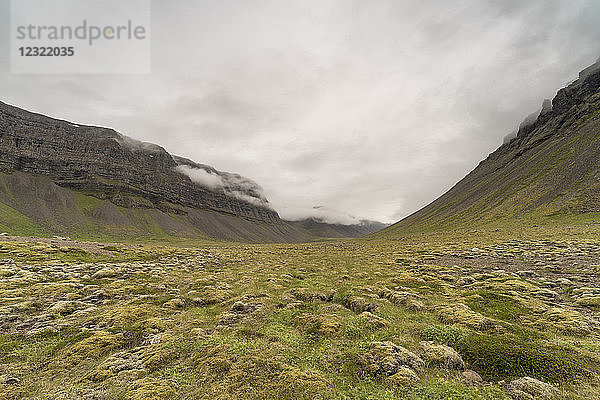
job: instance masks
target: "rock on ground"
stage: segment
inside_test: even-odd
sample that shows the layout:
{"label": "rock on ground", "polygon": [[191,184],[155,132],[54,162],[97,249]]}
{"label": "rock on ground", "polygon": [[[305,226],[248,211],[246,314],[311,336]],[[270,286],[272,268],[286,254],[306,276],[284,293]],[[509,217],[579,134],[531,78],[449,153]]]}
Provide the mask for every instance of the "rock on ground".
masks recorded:
{"label": "rock on ground", "polygon": [[420,343],[422,358],[427,362],[425,363],[444,368],[458,370],[463,370],[466,366],[461,356],[452,348],[448,346],[435,344],[432,342],[425,341]]}
{"label": "rock on ground", "polygon": [[417,372],[422,371],[425,367],[424,361],[414,353],[389,341],[383,342],[370,342],[368,351],[363,356],[363,361],[367,370],[374,375],[391,376],[399,372],[402,367],[407,367]]}
{"label": "rock on ground", "polygon": [[468,382],[473,383],[482,383],[484,382],[481,376],[476,372],[472,370],[466,370],[461,373],[461,374],[464,379]]}
{"label": "rock on ground", "polygon": [[386,382],[392,385],[402,385],[406,386],[414,383],[420,380],[416,372],[408,367],[400,367],[397,372],[393,375],[386,378]]}
{"label": "rock on ground", "polygon": [[507,384],[504,384],[506,391],[513,397],[518,400],[548,400],[557,399],[559,394],[558,390],[555,387],[551,385],[530,377],[523,377],[514,380]]}

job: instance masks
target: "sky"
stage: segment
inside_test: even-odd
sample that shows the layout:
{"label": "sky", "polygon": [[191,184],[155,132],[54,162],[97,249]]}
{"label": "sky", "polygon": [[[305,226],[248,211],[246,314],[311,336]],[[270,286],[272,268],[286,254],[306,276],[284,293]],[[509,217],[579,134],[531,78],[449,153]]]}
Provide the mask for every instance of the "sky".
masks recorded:
{"label": "sky", "polygon": [[[9,49],[9,0],[0,0],[0,101],[77,123],[107,126],[136,139],[157,143],[168,151],[224,171],[237,172],[260,183],[273,207],[286,219],[310,216],[314,207],[390,223],[409,215],[445,192],[502,143],[502,137],[515,129],[521,121],[600,56],[600,3],[596,0],[415,0],[296,0],[210,1],[174,0],[152,1],[151,48],[151,74],[10,74]],[[99,3],[98,13],[108,11]]]}

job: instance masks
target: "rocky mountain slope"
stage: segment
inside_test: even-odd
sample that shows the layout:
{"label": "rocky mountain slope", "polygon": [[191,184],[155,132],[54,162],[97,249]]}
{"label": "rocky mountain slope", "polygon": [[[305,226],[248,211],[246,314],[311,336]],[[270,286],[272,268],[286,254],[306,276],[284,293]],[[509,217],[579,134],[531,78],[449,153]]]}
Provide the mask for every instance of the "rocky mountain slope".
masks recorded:
{"label": "rocky mountain slope", "polygon": [[[160,146],[131,139],[111,129],[91,126],[82,126],[36,114],[5,104],[0,102],[0,167],[4,169],[51,176],[57,185],[92,193],[96,196],[109,199],[115,204],[130,207],[153,207],[178,213],[185,207],[198,207],[245,218],[263,221],[279,221],[279,216],[269,206],[264,197],[257,197],[256,191],[249,191],[242,185],[246,180],[238,176],[241,184],[232,188],[249,199],[257,199],[253,203],[228,194],[221,190],[211,190],[192,181],[189,176],[177,169],[182,164],[192,169],[200,167],[181,158],[172,156]],[[217,177],[226,175],[211,168],[210,173]]]}
{"label": "rocky mountain slope", "polygon": [[430,230],[501,223],[528,220],[534,223],[548,219],[555,221],[565,218],[572,219],[584,215],[593,219],[600,210],[600,61],[581,72],[578,79],[558,92],[551,102],[546,101],[537,117],[523,121],[516,136],[509,135],[502,146],[492,153],[469,174],[443,195],[425,207],[385,230],[382,234],[395,234],[408,231]]}
{"label": "rocky mountain slope", "polygon": [[319,237],[355,237],[373,232],[382,227],[374,224],[340,225],[324,223],[312,224],[283,221],[269,203],[259,184],[238,174],[219,171],[212,167],[170,154],[158,145],[137,141],[108,128],[79,125],[26,111],[0,102],[0,231],[23,235],[68,235],[86,238],[99,238],[121,236],[176,236],[258,242],[288,242],[309,241]]}
{"label": "rocky mountain slope", "polygon": [[[284,222],[272,208],[256,183],[239,175],[227,173],[170,154],[160,146],[131,139],[111,129],[79,125],[33,113],[0,102],[0,228],[6,231],[23,234],[68,234],[89,237],[129,234],[185,236],[250,241],[309,241],[310,236]],[[201,173],[211,180],[211,185],[196,181],[194,177]]]}

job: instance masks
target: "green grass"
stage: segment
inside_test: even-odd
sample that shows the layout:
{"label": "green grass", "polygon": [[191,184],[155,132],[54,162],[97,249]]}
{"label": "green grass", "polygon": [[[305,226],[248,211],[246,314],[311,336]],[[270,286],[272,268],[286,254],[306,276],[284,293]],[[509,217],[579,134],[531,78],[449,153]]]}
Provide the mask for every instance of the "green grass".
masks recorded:
{"label": "green grass", "polygon": [[0,202],[0,231],[16,235],[46,237],[50,235],[50,232],[40,226],[31,219],[14,209]]}
{"label": "green grass", "polygon": [[510,377],[529,376],[550,382],[561,382],[574,381],[590,377],[593,370],[597,368],[594,364],[594,360],[587,359],[581,355],[543,344],[539,341],[507,335],[494,335],[472,334],[458,342],[457,347],[471,365],[481,372],[485,378],[498,380]]}
{"label": "green grass", "polygon": [[476,297],[467,298],[466,304],[470,306],[475,311],[479,312],[488,317],[501,320],[514,322],[518,320],[521,315],[527,314],[531,311],[529,308],[525,307],[517,300],[510,296],[496,293],[492,291],[487,290],[476,292]]}
{"label": "green grass", "polygon": [[444,344],[453,347],[465,339],[468,334],[468,330],[459,326],[443,325],[435,324],[424,328],[421,334],[421,338],[426,341],[431,341],[438,344]]}
{"label": "green grass", "polygon": [[[591,398],[598,395],[600,348],[596,344],[597,330],[577,334],[555,329],[557,322],[543,320],[545,302],[530,296],[530,291],[543,283],[533,276],[525,280],[508,272],[493,272],[488,264],[474,257],[442,263],[443,256],[469,253],[476,246],[481,257],[491,257],[496,253],[517,254],[523,269],[536,269],[535,256],[558,259],[580,253],[594,263],[595,246],[600,246],[596,226],[586,226],[584,233],[565,228],[539,226],[528,231],[527,239],[516,239],[514,232],[487,230],[413,236],[405,240],[375,240],[333,241],[305,244],[274,244],[206,243],[201,246],[112,244],[99,247],[108,254],[96,254],[31,243],[0,243],[0,258],[13,257],[19,266],[43,265],[35,277],[5,272],[0,283],[0,311],[9,306],[20,319],[43,314],[57,301],[71,300],[85,302],[80,311],[89,305],[89,296],[101,292],[104,297],[86,312],[52,316],[49,324],[64,327],[46,336],[0,335],[0,357],[8,374],[19,374],[22,383],[14,389],[19,397],[53,398],[58,388],[66,388],[75,397],[92,388],[111,398],[168,398],[173,392],[189,398],[239,398],[242,392],[247,399],[508,399],[497,385],[473,386],[462,380],[460,372],[431,366],[419,374],[419,381],[406,386],[367,371],[364,357],[371,341],[391,341],[419,354],[421,340],[452,346],[472,368],[492,383],[526,375],[557,384],[566,391],[564,399]],[[444,324],[440,309],[453,303],[464,303],[493,322],[484,330],[463,323]],[[114,354],[137,352],[142,368],[140,374],[111,372],[106,366]],[[263,306],[231,322],[223,322],[236,301]],[[117,263],[120,272],[113,278],[95,278],[91,275],[105,263]],[[412,293],[423,304],[421,309],[409,309],[409,303],[388,293]],[[577,274],[581,271],[569,264],[569,268],[538,269],[543,274]],[[584,274],[593,281],[600,271],[590,266]],[[361,313],[369,303],[376,320]],[[182,300],[181,307],[167,306],[174,299]],[[475,280],[467,286],[459,282],[470,276]],[[510,281],[508,288],[493,290]],[[509,268],[515,259],[508,257]]]}

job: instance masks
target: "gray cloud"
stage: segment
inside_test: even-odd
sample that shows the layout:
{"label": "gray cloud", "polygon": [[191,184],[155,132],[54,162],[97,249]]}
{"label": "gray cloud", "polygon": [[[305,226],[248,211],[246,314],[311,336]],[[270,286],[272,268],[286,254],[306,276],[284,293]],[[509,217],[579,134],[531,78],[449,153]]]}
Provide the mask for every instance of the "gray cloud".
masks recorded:
{"label": "gray cloud", "polygon": [[186,164],[187,160],[183,161],[179,157],[174,158],[180,162],[184,162],[184,164],[180,164],[176,167],[176,171],[187,176],[194,182],[212,191],[223,193],[226,195],[237,198],[246,202],[271,209],[270,205],[262,187],[251,179],[242,176],[238,174],[218,171],[211,167],[199,164],[195,165],[190,165]]}
{"label": "gray cloud", "polygon": [[323,206],[315,206],[305,209],[296,209],[283,217],[286,219],[292,221],[297,221],[307,219],[312,219],[316,221],[332,224],[349,225],[358,225],[365,221],[362,221],[357,217]]}
{"label": "gray cloud", "polygon": [[5,50],[1,59],[0,100],[79,123],[109,126],[136,139],[160,144],[169,151],[222,170],[237,172],[260,183],[274,208],[285,215],[298,215],[318,205],[363,218],[392,222],[428,203],[467,173],[531,112],[600,55],[600,3],[594,0],[458,1],[316,1],[154,1],[152,23],[152,75],[15,75],[8,73],[8,0],[0,0],[1,45]]}

